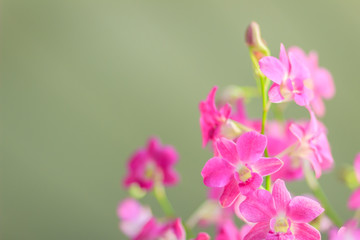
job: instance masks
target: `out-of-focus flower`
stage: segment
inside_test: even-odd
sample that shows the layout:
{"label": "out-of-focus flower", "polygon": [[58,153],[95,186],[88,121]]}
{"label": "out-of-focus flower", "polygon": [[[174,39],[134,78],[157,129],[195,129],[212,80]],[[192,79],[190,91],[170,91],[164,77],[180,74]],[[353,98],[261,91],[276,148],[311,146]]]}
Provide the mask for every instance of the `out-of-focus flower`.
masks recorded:
{"label": "out-of-focus flower", "polygon": [[236,145],[233,141],[223,138],[216,141],[216,146],[219,156],[211,158],[205,165],[201,173],[203,177],[204,184],[209,187],[224,187],[224,190],[220,198],[221,205],[225,207],[230,206],[240,194],[246,195],[259,188],[263,181],[262,175],[263,176],[269,175],[279,170],[283,164],[282,161],[276,158],[262,158],[267,142],[266,136],[265,136],[253,131],[242,134],[238,139]]}
{"label": "out-of-focus flower", "polygon": [[118,206],[117,212],[120,220],[120,228],[123,233],[128,237],[133,240],[185,240],[186,238],[185,231],[180,219],[178,218],[164,223],[158,222],[156,218],[152,216],[151,210],[147,207],[142,206],[140,203],[133,199],[128,198],[122,201]]}
{"label": "out-of-focus flower", "polygon": [[329,240],[356,240],[360,239],[360,230],[357,226],[358,224],[357,220],[352,219],[354,220],[349,220],[345,225],[338,230],[336,229],[331,230],[329,234]]}
{"label": "out-of-focus flower", "polygon": [[309,70],[310,74],[310,80],[312,81],[307,82],[309,88],[313,90],[314,96],[310,103],[315,112],[319,116],[323,116],[325,113],[325,106],[323,102],[323,98],[325,99],[329,99],[333,97],[335,93],[335,88],[332,76],[330,72],[326,68],[319,67],[318,62],[318,56],[316,52],[311,52],[307,55],[301,48],[297,47],[290,47],[288,52],[294,55],[302,62],[306,64]]}
{"label": "out-of-focus flower", "polygon": [[240,231],[234,223],[230,220],[223,222],[218,228],[215,240],[242,240],[241,236]]}
{"label": "out-of-focus flower", "polygon": [[210,92],[206,100],[200,102],[199,107],[201,116],[200,117],[200,124],[203,142],[204,147],[209,141],[213,141],[222,136],[230,134],[235,136],[240,130],[230,121],[228,121],[231,111],[231,106],[227,103],[218,110],[215,104],[215,96],[217,89],[216,85]]}
{"label": "out-of-focus flower", "polygon": [[279,179],[274,182],[272,193],[265,190],[256,190],[253,195],[247,197],[245,201],[240,204],[240,211],[248,222],[256,223],[244,238],[244,240],[248,240],[269,239],[273,240],[292,239],[297,239],[316,240],[321,239],[320,232],[307,223],[320,215],[324,210],[319,203],[311,199],[305,197],[299,196],[292,198],[285,185],[284,181]]}
{"label": "out-of-focus flower", "polygon": [[330,146],[326,134],[326,129],[316,118],[314,113],[310,109],[311,118],[309,122],[303,125],[297,124],[294,123],[290,125],[290,130],[298,140],[298,145],[296,149],[290,153],[290,157],[299,159],[299,161],[304,161],[309,160],[315,172],[317,178],[321,176],[322,170],[328,170],[332,168],[334,161],[332,156]]}
{"label": "out-of-focus flower", "polygon": [[161,230],[161,232],[158,239],[161,240],[185,240],[186,238],[186,236],[184,228],[181,222],[181,219],[178,218],[172,221],[171,221],[164,226]]}
{"label": "out-of-focus flower", "polygon": [[162,183],[166,186],[170,186],[176,184],[178,181],[178,175],[173,168],[178,160],[178,155],[176,151],[173,147],[168,145],[164,146],[161,145],[160,140],[154,137],[153,137],[148,140],[147,146],[144,148],[138,149],[130,158],[127,166],[128,170],[127,175],[124,180],[124,186],[129,187],[133,184],[137,184],[141,188],[145,190],[151,190],[156,182]]}
{"label": "out-of-focus flower", "polygon": [[289,126],[294,122],[288,121],[284,123],[276,121],[269,121],[266,128],[266,135],[268,139],[267,149],[269,156],[275,156],[282,160],[284,164],[280,170],[271,175],[271,179],[274,181],[277,179],[282,179],[287,181],[291,181],[296,180],[303,178],[302,164],[300,160],[294,157],[290,157],[291,152],[295,148],[294,144],[297,142],[297,138],[290,132]]}
{"label": "out-of-focus flower", "polygon": [[120,220],[119,226],[122,232],[127,236],[132,239],[140,240],[146,237],[150,237],[149,238],[157,236],[160,231],[160,228],[156,222],[155,218],[152,215],[150,208],[144,207],[138,202],[136,200],[128,198],[122,201],[118,206],[117,213]]}
{"label": "out-of-focus flower", "polygon": [[[351,209],[356,209],[360,208],[360,188],[357,188],[352,194],[348,202],[348,207]],[[356,176],[357,181],[360,183],[360,152],[356,157],[354,163],[354,168]]]}
{"label": "out-of-focus flower", "polygon": [[307,87],[306,81],[309,81],[310,75],[309,71],[305,63],[302,62],[292,53],[287,54],[284,46],[281,44],[280,50],[279,59],[272,56],[263,57],[259,62],[260,69],[264,75],[274,82],[269,91],[269,100],[272,102],[277,103],[285,101],[294,100],[299,106],[304,106],[309,104],[313,97],[313,91]]}
{"label": "out-of-focus flower", "polygon": [[206,233],[203,232],[199,233],[195,239],[192,240],[210,240],[210,236]]}

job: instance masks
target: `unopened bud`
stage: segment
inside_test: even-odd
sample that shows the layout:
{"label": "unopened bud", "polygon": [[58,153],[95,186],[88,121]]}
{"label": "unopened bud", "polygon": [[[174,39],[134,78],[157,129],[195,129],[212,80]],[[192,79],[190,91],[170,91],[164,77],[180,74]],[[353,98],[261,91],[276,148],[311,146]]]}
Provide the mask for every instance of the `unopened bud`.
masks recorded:
{"label": "unopened bud", "polygon": [[253,52],[257,59],[259,59],[264,56],[268,56],[269,55],[269,51],[265,42],[262,38],[261,35],[259,24],[255,22],[251,22],[246,31],[245,38],[246,43],[250,49],[251,48]]}

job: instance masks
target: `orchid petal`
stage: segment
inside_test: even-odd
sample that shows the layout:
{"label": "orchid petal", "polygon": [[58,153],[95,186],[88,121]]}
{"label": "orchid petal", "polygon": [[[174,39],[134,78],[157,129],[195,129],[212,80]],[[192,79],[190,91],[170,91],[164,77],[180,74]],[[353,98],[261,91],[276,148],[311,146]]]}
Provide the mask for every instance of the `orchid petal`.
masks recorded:
{"label": "orchid petal", "polygon": [[279,59],[284,67],[285,67],[287,73],[290,69],[290,65],[288,56],[286,52],[286,50],[283,44],[281,42],[279,57]]}
{"label": "orchid petal", "polygon": [[316,229],[310,225],[306,223],[292,223],[291,227],[293,235],[294,235],[296,240],[320,240],[321,238],[320,232]]}
{"label": "orchid petal", "polygon": [[281,93],[280,87],[281,86],[275,83],[273,83],[268,92],[269,100],[270,102],[275,103],[279,103],[285,100]]}
{"label": "orchid petal", "polygon": [[260,69],[264,75],[274,82],[280,85],[287,76],[287,72],[285,68],[280,60],[276,58],[271,56],[267,56],[260,59],[259,64]]}
{"label": "orchid petal", "polygon": [[283,180],[277,179],[279,180],[276,180],[273,186],[272,193],[277,212],[286,210],[287,206],[291,199],[291,196],[289,192],[286,187],[285,183]]}
{"label": "orchid petal", "polygon": [[271,193],[266,190],[259,189],[254,192],[252,196],[248,196],[246,200],[240,204],[240,211],[241,213],[247,221],[255,223],[259,222],[270,221],[270,220],[276,213],[274,204],[273,199]]}
{"label": "orchid petal", "polygon": [[360,188],[359,188],[353,192],[350,197],[348,203],[348,207],[351,209],[356,209],[360,208]]}
{"label": "orchid petal", "polygon": [[214,157],[207,161],[207,162],[202,170],[201,174],[204,179],[203,180],[205,185],[209,187],[222,187],[226,185],[229,181],[234,171],[234,167],[230,163],[223,159],[218,157]]}
{"label": "orchid petal", "polygon": [[260,222],[253,226],[249,232],[245,235],[244,240],[253,240],[266,239],[267,234],[268,235],[270,228],[269,222]]}
{"label": "orchid petal", "polygon": [[220,155],[225,159],[231,163],[235,165],[239,162],[239,157],[237,153],[236,144],[232,141],[225,138],[221,138],[216,141],[216,146]]}
{"label": "orchid petal", "polygon": [[290,201],[287,208],[287,215],[292,221],[297,222],[306,223],[311,221],[320,215],[324,210],[318,202],[309,198],[301,196],[297,196]]}
{"label": "orchid petal", "polygon": [[294,79],[296,78],[302,80],[309,79],[310,77],[310,73],[308,67],[307,69],[306,63],[300,61],[302,60],[297,57],[292,53],[291,52],[288,54],[289,58],[291,67],[290,78]]}
{"label": "orchid petal", "polygon": [[239,189],[242,194],[245,195],[251,194],[254,191],[258,189],[261,185],[263,181],[263,178],[258,174],[254,172],[253,171],[252,175],[253,176],[244,183],[239,183]]}
{"label": "orchid petal", "polygon": [[232,177],[229,182],[224,188],[224,190],[221,196],[220,197],[220,203],[222,207],[228,207],[233,204],[233,203],[237,198],[240,194],[240,189],[239,191],[238,183],[234,177]]}
{"label": "orchid petal", "polygon": [[354,166],[356,177],[359,183],[360,181],[360,153],[358,154],[357,155],[354,162]]}
{"label": "orchid petal", "polygon": [[237,141],[236,146],[237,144],[237,150],[241,161],[248,162],[258,160],[263,154],[267,144],[267,137],[255,131],[250,131],[252,132],[247,132],[241,135]]}
{"label": "orchid petal", "polygon": [[283,162],[280,159],[276,158],[261,158],[255,161],[250,164],[253,171],[258,173],[262,176],[266,176],[272,174],[276,172],[283,166]]}

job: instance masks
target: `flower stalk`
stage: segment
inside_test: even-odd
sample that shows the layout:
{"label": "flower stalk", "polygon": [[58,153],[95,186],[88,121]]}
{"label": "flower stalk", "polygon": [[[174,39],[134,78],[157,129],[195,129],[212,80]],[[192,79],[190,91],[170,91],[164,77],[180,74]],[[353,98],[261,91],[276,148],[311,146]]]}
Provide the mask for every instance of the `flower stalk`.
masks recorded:
{"label": "flower stalk", "polygon": [[335,212],[328,199],[313,172],[308,161],[304,161],[303,166],[306,182],[316,198],[319,200],[322,206],[325,210],[325,213],[336,226],[340,228],[342,225],[343,227],[343,222],[336,212]]}

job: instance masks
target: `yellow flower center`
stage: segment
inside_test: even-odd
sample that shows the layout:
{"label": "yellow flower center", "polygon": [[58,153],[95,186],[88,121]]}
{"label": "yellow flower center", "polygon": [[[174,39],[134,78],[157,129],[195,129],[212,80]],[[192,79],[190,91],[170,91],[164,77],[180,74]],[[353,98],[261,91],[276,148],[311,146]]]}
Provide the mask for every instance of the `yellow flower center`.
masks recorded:
{"label": "yellow flower center", "polygon": [[288,231],[289,225],[287,219],[284,217],[278,217],[276,220],[274,228],[275,231],[278,232],[286,233]]}
{"label": "yellow flower center", "polygon": [[239,170],[238,172],[239,176],[239,179],[243,182],[245,182],[252,177],[251,170],[244,165],[242,165]]}
{"label": "yellow flower center", "polygon": [[147,179],[153,179],[155,175],[156,167],[155,163],[151,161],[147,163],[146,166],[145,170],[145,174],[144,174]]}

